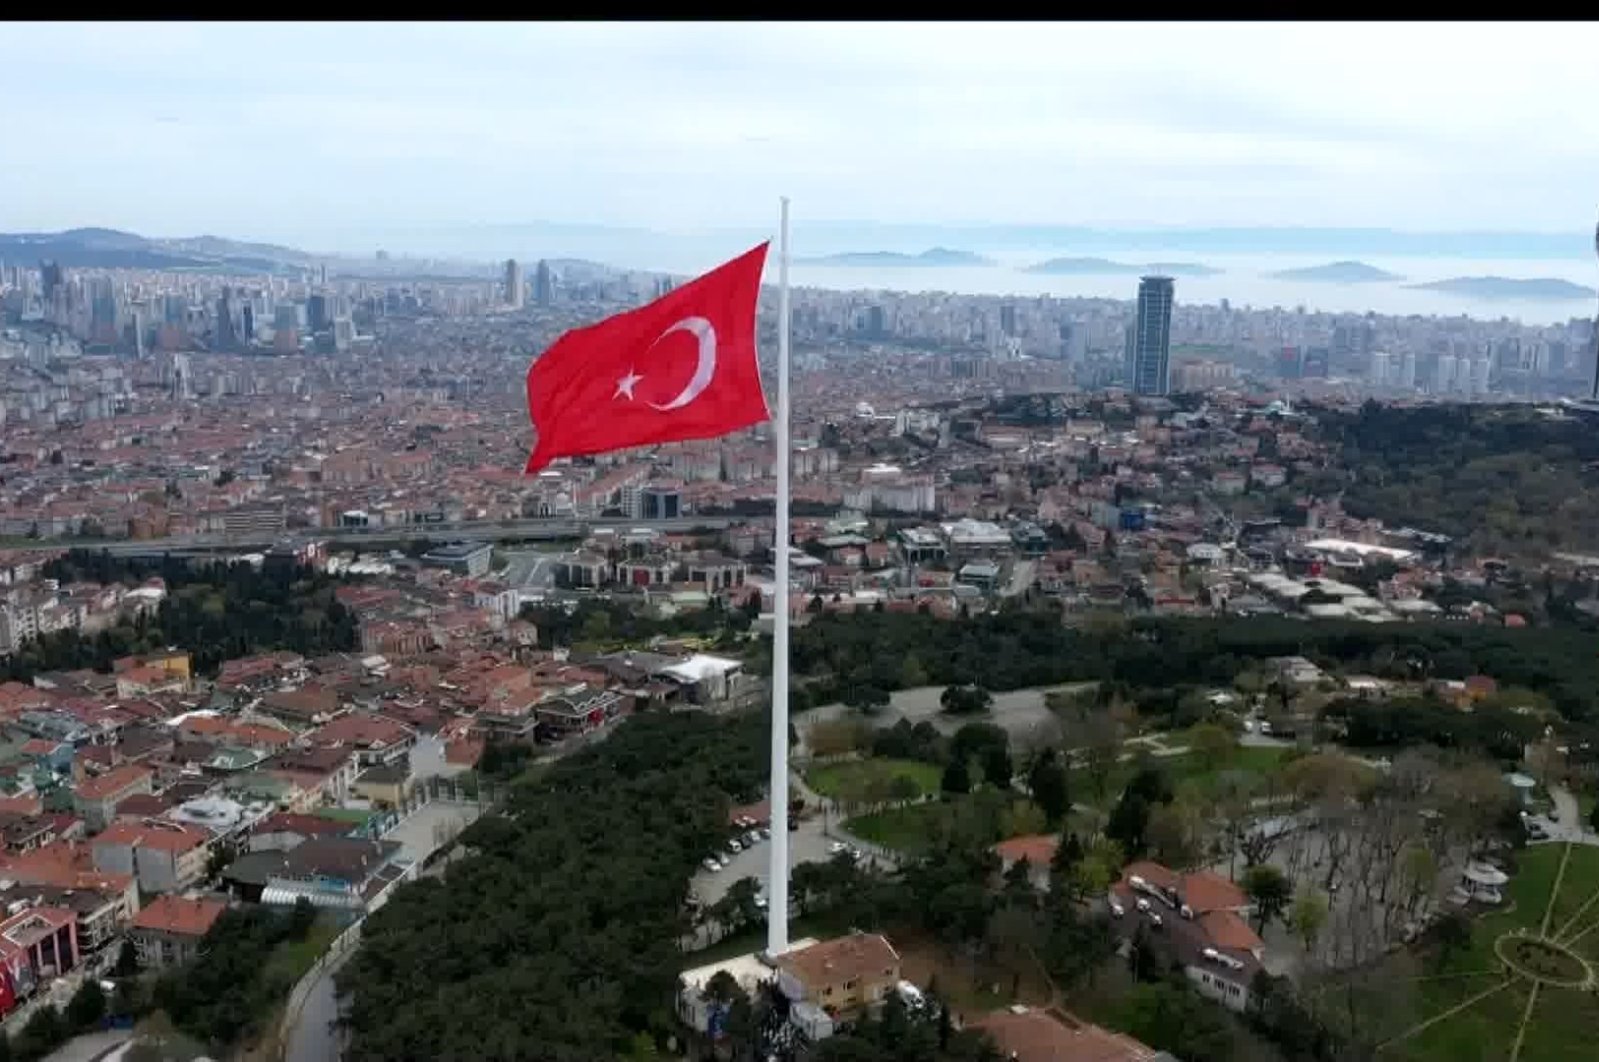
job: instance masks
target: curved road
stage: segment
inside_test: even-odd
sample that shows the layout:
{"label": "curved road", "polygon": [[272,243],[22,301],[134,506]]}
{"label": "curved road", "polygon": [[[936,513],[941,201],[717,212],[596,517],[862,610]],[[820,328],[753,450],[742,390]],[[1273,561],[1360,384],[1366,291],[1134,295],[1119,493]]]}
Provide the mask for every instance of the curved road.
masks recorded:
{"label": "curved road", "polygon": [[292,1029],[285,1045],[284,1059],[288,1062],[329,1062],[341,1056],[341,1047],[334,1023],[339,1015],[333,976],[356,951],[353,947],[345,951],[322,969],[321,974],[307,995],[298,1018]]}

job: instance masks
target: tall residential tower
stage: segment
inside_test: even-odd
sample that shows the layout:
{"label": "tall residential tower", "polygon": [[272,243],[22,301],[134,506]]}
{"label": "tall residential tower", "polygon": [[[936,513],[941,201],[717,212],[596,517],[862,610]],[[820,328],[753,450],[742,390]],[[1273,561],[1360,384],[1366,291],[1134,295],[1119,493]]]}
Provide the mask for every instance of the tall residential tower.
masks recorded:
{"label": "tall residential tower", "polygon": [[522,267],[514,258],[505,262],[505,290],[506,305],[512,309],[520,309],[524,306],[525,290]]}
{"label": "tall residential tower", "polygon": [[1129,365],[1131,372],[1130,387],[1136,395],[1163,396],[1169,391],[1170,322],[1174,298],[1174,280],[1164,276],[1144,276],[1140,282],[1137,301],[1137,321],[1130,352]]}

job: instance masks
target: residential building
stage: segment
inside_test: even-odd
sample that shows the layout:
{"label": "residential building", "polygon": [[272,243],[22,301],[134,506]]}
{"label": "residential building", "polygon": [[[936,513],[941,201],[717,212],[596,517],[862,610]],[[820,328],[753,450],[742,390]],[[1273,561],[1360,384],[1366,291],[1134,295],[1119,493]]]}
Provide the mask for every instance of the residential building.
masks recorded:
{"label": "residential building", "polygon": [[1018,1004],[1004,1010],[996,1011],[970,1023],[970,1027],[981,1031],[991,1038],[1003,1057],[1013,1062],[1177,1062],[1170,1054],[1157,1051],[1133,1038],[1082,1020],[1058,1008],[1041,1009]]}
{"label": "residential building", "polygon": [[1146,276],[1141,279],[1137,297],[1137,321],[1131,341],[1131,370],[1130,389],[1140,396],[1164,396],[1169,390],[1170,326],[1174,297],[1174,281],[1168,276]]}
{"label": "residential building", "polygon": [[1264,942],[1244,918],[1251,906],[1240,886],[1209,870],[1180,873],[1150,861],[1136,861],[1125,868],[1121,880],[1112,886],[1108,899],[1113,912],[1122,911],[1115,921],[1123,937],[1130,938],[1140,926],[1149,928],[1146,939],[1170,962],[1180,967],[1196,991],[1240,1013],[1248,1008],[1253,977],[1263,969]]}
{"label": "residential building", "polygon": [[144,907],[134,918],[128,935],[134,944],[141,968],[158,969],[187,963],[197,957],[202,941],[228,907],[225,900],[205,898],[183,898],[165,894]]}
{"label": "residential building", "polygon": [[90,841],[96,868],[104,872],[135,875],[143,895],[182,891],[204,879],[210,850],[211,833],[198,827],[159,819],[147,819],[137,822],[124,821],[115,823]]}
{"label": "residential building", "polygon": [[102,830],[113,821],[117,804],[131,795],[153,793],[154,773],[150,768],[136,764],[127,764],[113,768],[102,774],[79,783],[74,793],[74,807],[91,831]]}
{"label": "residential building", "polygon": [[305,735],[305,741],[313,748],[352,749],[359,764],[364,767],[393,764],[405,760],[408,751],[415,742],[415,733],[408,727],[387,717],[368,712],[352,711],[329,722]]}
{"label": "residential building", "polygon": [[834,1017],[853,1014],[878,1003],[896,986],[901,977],[900,956],[884,936],[858,932],[788,952],[778,958],[778,987],[790,1001],[813,1004]]}

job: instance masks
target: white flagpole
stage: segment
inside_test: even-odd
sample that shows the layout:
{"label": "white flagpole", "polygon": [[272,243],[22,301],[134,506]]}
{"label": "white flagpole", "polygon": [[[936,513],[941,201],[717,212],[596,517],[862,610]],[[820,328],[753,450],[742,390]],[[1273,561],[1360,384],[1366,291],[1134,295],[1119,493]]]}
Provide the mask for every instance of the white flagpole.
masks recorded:
{"label": "white flagpole", "polygon": [[789,200],[782,197],[780,219],[778,327],[778,388],[774,427],[776,449],[775,548],[775,572],[770,784],[769,788],[770,860],[768,879],[768,955],[774,959],[788,951],[789,863],[789,809],[788,740],[790,597],[790,387]]}

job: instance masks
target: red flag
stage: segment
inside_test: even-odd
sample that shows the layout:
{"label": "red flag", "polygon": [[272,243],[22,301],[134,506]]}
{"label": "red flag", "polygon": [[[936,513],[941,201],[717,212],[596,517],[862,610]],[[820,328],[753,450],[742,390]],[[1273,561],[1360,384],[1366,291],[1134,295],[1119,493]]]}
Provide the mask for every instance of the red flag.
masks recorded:
{"label": "red flag", "polygon": [[557,457],[593,454],[643,445],[720,436],[769,419],[756,358],[756,309],[767,244],[758,247],[642,307],[564,334],[530,366],[527,377],[528,408],[538,439],[525,471],[532,474]]}

